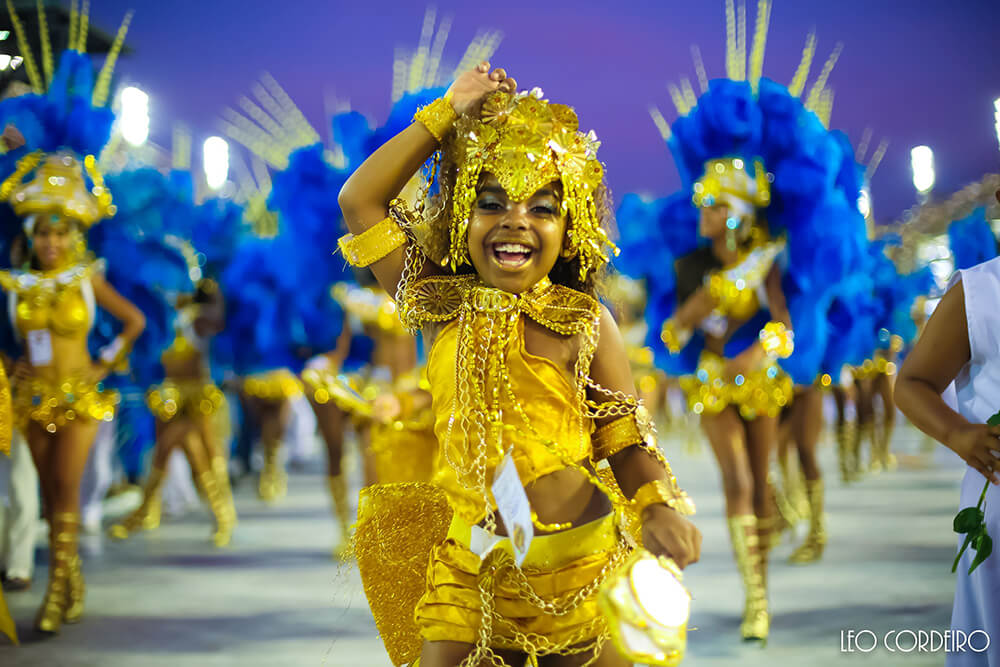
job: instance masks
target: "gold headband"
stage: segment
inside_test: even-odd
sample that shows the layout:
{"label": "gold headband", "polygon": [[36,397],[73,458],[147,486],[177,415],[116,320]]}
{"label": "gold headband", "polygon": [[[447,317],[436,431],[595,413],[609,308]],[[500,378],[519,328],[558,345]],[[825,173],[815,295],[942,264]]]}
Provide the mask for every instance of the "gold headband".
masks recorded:
{"label": "gold headband", "polygon": [[706,163],[704,175],[693,185],[693,202],[698,207],[707,207],[719,203],[726,203],[739,215],[752,215],[755,209],[770,205],[770,184],[768,174],[759,160],[754,162],[754,175],[748,174],[746,162],[740,158],[713,159]]}
{"label": "gold headband", "polygon": [[447,261],[453,270],[469,262],[467,235],[470,215],[476,198],[480,175],[485,172],[493,174],[510,197],[521,202],[546,184],[555,181],[561,183],[563,212],[569,216],[570,225],[567,231],[570,251],[580,257],[580,279],[608,261],[608,250],[618,253],[601,224],[596,194],[603,181],[604,168],[595,155],[600,143],[592,131],[585,134],[579,131],[578,119],[572,108],[543,100],[541,90],[536,88],[528,92],[512,95],[501,92],[493,93],[484,103],[480,119],[464,116],[455,123],[455,132],[447,137],[442,149],[457,166],[458,171],[452,197],[450,247]]}

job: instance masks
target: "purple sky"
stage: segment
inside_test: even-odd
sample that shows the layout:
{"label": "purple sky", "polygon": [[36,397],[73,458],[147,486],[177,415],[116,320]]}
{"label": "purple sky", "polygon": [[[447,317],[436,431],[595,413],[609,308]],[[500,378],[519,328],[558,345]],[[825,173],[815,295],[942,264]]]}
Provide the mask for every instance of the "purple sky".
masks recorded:
{"label": "purple sky", "polygon": [[[846,131],[856,145],[867,126],[891,144],[872,186],[877,218],[893,219],[914,202],[908,149],[924,142],[934,149],[937,168],[936,196],[944,197],[988,171],[1000,171],[1000,151],[994,131],[992,99],[1000,96],[1000,3],[995,0],[839,0],[835,1],[775,0],[763,73],[786,84],[791,78],[808,30],[816,28],[821,61],[839,40],[845,50],[831,78],[836,95],[832,126]],[[128,39],[136,53],[120,62],[119,73],[151,93],[153,139],[168,146],[171,123],[178,119],[192,126],[196,142],[217,131],[218,113],[246,93],[261,71],[271,72],[325,137],[325,100],[334,95],[376,120],[384,120],[389,108],[393,48],[417,46],[424,9],[420,2],[396,0],[250,2],[246,0],[176,0],[158,3],[94,0],[93,21],[111,31],[129,6],[139,6]],[[502,3],[477,3],[442,0],[435,6],[454,17],[447,54],[456,59],[479,27],[503,30],[505,37],[493,62],[507,68],[523,86],[541,85],[549,98],[576,106],[583,128],[593,128],[602,140],[601,158],[607,163],[612,187],[618,197],[629,191],[666,195],[679,184],[673,163],[646,110],[656,103],[672,121],[674,113],[665,84],[694,75],[688,48],[700,45],[710,78],[724,75],[724,5],[722,0],[619,0],[613,3],[582,0],[507,0]]]}

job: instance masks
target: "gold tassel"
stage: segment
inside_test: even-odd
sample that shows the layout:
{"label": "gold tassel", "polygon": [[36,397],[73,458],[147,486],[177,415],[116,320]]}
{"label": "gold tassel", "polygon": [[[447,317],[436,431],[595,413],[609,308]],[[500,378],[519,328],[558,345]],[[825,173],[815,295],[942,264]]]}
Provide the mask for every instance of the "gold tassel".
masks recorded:
{"label": "gold tassel", "polygon": [[37,94],[43,94],[45,89],[38,71],[36,63],[25,34],[24,27],[13,6],[12,0],[7,0],[7,9],[16,35],[18,48],[23,57],[27,75],[33,92]]}

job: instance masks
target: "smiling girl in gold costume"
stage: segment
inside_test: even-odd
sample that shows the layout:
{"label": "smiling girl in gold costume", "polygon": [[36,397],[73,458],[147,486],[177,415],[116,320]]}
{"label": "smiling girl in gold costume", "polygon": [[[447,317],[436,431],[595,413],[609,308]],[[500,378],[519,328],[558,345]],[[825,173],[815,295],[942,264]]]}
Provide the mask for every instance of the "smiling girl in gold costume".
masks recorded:
{"label": "smiling girl in gold costume", "polygon": [[[682,567],[698,559],[701,535],[681,514],[693,510],[652,440],[647,411],[637,402],[622,339],[608,311],[594,299],[598,270],[605,265],[610,244],[604,230],[610,216],[595,136],[581,133],[573,109],[544,100],[540,91],[516,95],[514,80],[485,63],[459,76],[446,95],[418,112],[414,123],[383,145],[355,172],[341,191],[340,202],[348,228],[358,235],[342,240],[343,255],[354,265],[370,265],[381,285],[396,298],[401,320],[412,331],[422,331],[429,348],[428,370],[441,462],[434,481],[444,498],[425,493],[422,513],[405,515],[399,510],[427,487],[390,484],[381,501],[394,494],[401,504],[380,513],[378,490],[363,496],[358,531],[358,557],[370,603],[391,658],[398,664],[420,658],[421,665],[494,664],[625,665],[625,660],[606,647],[607,629],[594,601],[598,589],[630,552],[613,509],[627,510],[639,522],[642,542],[653,553],[672,556]],[[440,149],[437,195],[418,217],[396,198],[409,180]],[[522,495],[531,507],[528,522],[505,525],[498,513],[511,512],[505,494]],[[413,235],[417,225],[429,229],[428,241],[420,246]]]}

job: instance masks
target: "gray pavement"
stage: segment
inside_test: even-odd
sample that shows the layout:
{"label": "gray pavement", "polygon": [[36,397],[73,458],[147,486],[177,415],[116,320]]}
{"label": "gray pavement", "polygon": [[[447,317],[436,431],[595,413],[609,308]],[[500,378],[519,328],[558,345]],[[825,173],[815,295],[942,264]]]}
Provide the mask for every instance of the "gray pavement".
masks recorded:
{"label": "gray pavement", "polygon": [[[289,498],[272,508],[256,500],[250,480],[236,489],[241,521],[232,547],[220,551],[210,547],[208,514],[198,511],[124,543],[111,543],[98,536],[85,537],[88,612],[82,624],[68,627],[57,638],[43,639],[31,632],[31,621],[44,589],[45,565],[39,568],[32,591],[6,595],[22,635],[23,647],[0,646],[0,664],[30,667],[114,667],[322,665],[364,667],[389,665],[370,619],[356,569],[333,562],[329,553],[336,531],[329,510],[325,484],[319,469],[291,474]],[[890,630],[945,630],[948,626],[954,577],[949,571],[956,544],[949,524],[957,508],[961,463],[938,446],[933,456],[919,455],[921,440],[910,428],[899,428],[894,447],[903,454],[900,469],[845,488],[833,476],[836,469],[832,446],[823,447],[822,460],[830,475],[828,501],[830,543],[822,563],[796,567],[783,562],[794,545],[789,541],[776,550],[771,572],[773,617],[772,635],[766,648],[742,644],[737,637],[742,592],[729,547],[716,470],[708,450],[687,454],[676,440],[667,443],[676,474],[698,503],[697,523],[705,535],[702,561],[688,571],[686,582],[695,597],[686,665],[700,667],[775,665],[942,665],[944,654],[891,654],[880,648],[868,654],[841,652],[841,631],[870,630],[880,637]]]}

